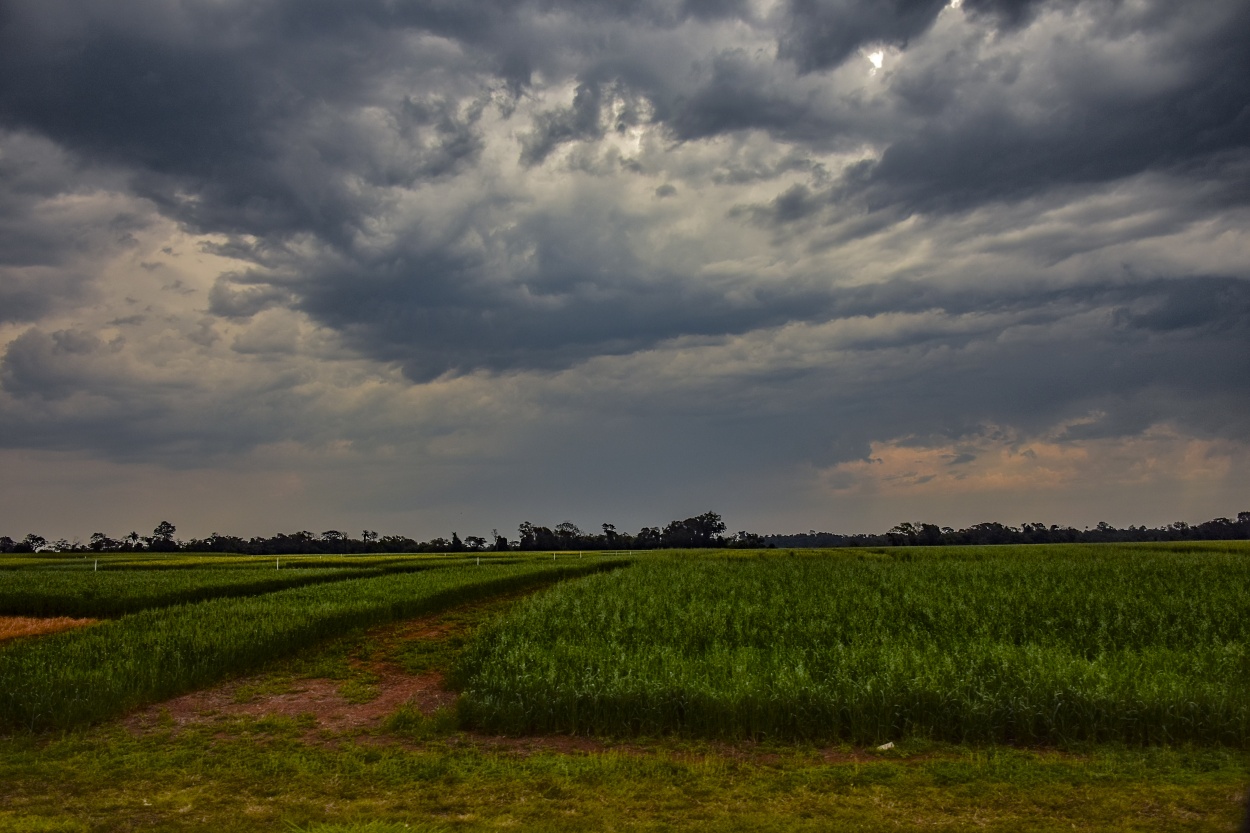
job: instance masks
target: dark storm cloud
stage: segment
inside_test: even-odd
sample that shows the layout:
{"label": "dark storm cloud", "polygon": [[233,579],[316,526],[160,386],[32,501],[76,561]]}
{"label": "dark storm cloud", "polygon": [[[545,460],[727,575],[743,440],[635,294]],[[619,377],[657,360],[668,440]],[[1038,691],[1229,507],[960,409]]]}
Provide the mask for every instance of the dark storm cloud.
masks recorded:
{"label": "dark storm cloud", "polygon": [[675,92],[669,100],[660,97],[662,117],[674,136],[683,140],[695,140],[738,131],[758,129],[788,140],[827,142],[840,126],[813,112],[803,89],[794,89],[775,78],[775,66],[763,63],[741,49],[718,53],[711,61],[710,77],[690,92]]}
{"label": "dark storm cloud", "polygon": [[542,113],[537,118],[534,130],[523,138],[521,158],[526,165],[533,165],[542,162],[560,144],[571,141],[597,139],[603,136],[604,128],[601,122],[601,95],[598,85],[583,83],[578,86],[572,106]]}
{"label": "dark storm cloud", "polygon": [[[217,250],[260,266],[245,282],[223,277],[208,296],[210,313],[241,320],[275,306],[293,306],[345,336],[362,354],[402,365],[413,380],[449,373],[564,368],[598,355],[631,353],[685,336],[724,336],[785,323],[914,310],[929,294],[922,283],[854,292],[837,289],[840,277],[757,286],[730,296],[719,283],[647,262],[629,235],[637,219],[601,203],[527,207],[525,197],[483,193],[480,205],[515,205],[467,212],[451,231],[426,236],[424,219],[377,246],[360,244],[361,234],[392,213],[383,190],[459,182],[482,165],[486,108],[510,112],[544,84],[573,86],[573,100],[510,122],[524,166],[558,165],[556,150],[596,145],[627,127],[652,125],[678,145],[757,131],[797,146],[787,163],[751,171],[721,165],[710,180],[729,183],[810,172],[807,183],[784,183],[771,203],[739,209],[738,219],[774,227],[817,222],[843,203],[868,209],[860,224],[841,216],[844,243],[876,232],[912,212],[939,214],[1031,197],[1062,185],[1110,182],[1153,170],[1219,181],[1227,194],[1246,193],[1250,60],[1243,45],[1250,14],[1242,3],[1213,4],[1207,13],[1227,18],[1216,29],[1188,26],[1186,10],[1159,4],[1134,17],[1114,3],[1083,4],[1093,36],[1147,39],[1176,70],[1160,80],[1114,75],[1092,80],[1057,52],[1032,55],[1032,70],[1006,54],[981,62],[976,51],[942,50],[884,70],[879,97],[840,92],[821,79],[861,49],[886,44],[910,49],[932,30],[946,2],[793,1],[774,19],[756,19],[743,2],[377,3],[158,4],[7,4],[0,44],[0,122],[45,137],[84,160],[125,170],[135,191],[191,230],[232,236]],[[969,1],[969,42],[984,48],[1071,13],[1072,4]],[[831,183],[802,152],[861,145],[881,151]],[[967,309],[1046,302],[983,287],[968,294]],[[714,26],[732,18],[756,37],[757,49],[720,43]],[[16,278],[4,290],[27,319],[47,308]],[[508,257],[494,257],[474,240],[504,247]],[[958,306],[947,296],[929,298],[934,310]],[[1050,83],[1030,86],[1019,80],[1031,70]],[[31,259],[53,246],[35,241]]]}
{"label": "dark storm cloud", "polygon": [[684,286],[681,276],[640,275],[642,267],[621,250],[613,261],[614,274],[605,274],[595,261],[618,244],[606,231],[596,238],[577,228],[575,238],[563,234],[558,222],[546,227],[540,222],[526,227],[537,242],[529,282],[518,288],[494,286],[482,276],[482,265],[472,257],[452,258],[426,252],[363,267],[361,272],[329,274],[301,284],[300,308],[346,335],[352,345],[369,355],[400,363],[409,377],[422,382],[449,372],[551,370],[573,366],[589,356],[624,354],[651,347],[676,335],[720,335],[773,325],[810,314],[814,306],[829,307],[824,297],[805,289],[758,290],[751,305],[730,303],[714,287]]}
{"label": "dark storm cloud", "polygon": [[[109,3],[97,3],[80,10],[13,3],[0,38],[0,122],[46,135],[87,159],[131,169],[136,190],[194,229],[266,236],[310,232],[336,242],[347,238],[363,210],[339,179],[344,172],[386,185],[446,175],[481,150],[472,127],[476,112],[457,113],[446,99],[414,91],[389,109],[396,135],[410,144],[400,165],[370,156],[368,145],[335,110],[347,102],[368,103],[371,85],[385,75],[399,35],[387,29],[395,17],[378,4],[186,4],[176,10],[151,2],[151,20],[135,22],[136,9],[112,17]],[[454,30],[460,21],[432,15],[435,23]],[[419,126],[431,127],[429,139],[413,135]]]}
{"label": "dark storm cloud", "polygon": [[264,310],[290,300],[290,295],[272,286],[239,286],[240,275],[223,275],[216,280],[209,293],[209,313],[226,318],[249,318]]}
{"label": "dark storm cloud", "polygon": [[[1023,82],[1018,61],[969,71],[957,61],[925,67],[923,73],[905,73],[894,87],[902,109],[925,116],[925,129],[889,144],[879,161],[865,163],[847,177],[848,191],[861,194],[871,206],[894,204],[922,211],[958,210],[995,200],[1016,199],[1066,183],[1104,183],[1148,170],[1181,170],[1218,181],[1232,198],[1250,199],[1250,182],[1245,165],[1250,142],[1250,53],[1244,47],[1250,27],[1250,9],[1243,4],[1216,6],[1222,25],[1196,39],[1185,24],[1186,10],[1176,6],[1155,8],[1140,20],[1121,20],[1116,6],[1093,4],[1093,35],[1117,41],[1137,35],[1157,37],[1173,28],[1178,35],[1160,45],[1151,63],[1167,65],[1173,72],[1149,85],[1136,82],[1129,73],[1147,71],[1150,65],[1122,66],[1114,55],[1102,62],[1069,50],[1040,58],[1052,62],[1047,72],[1063,92],[1046,96],[1047,115],[1043,120],[1024,113],[1021,96],[1041,94]],[[982,93],[970,99],[963,92],[970,86]]]}
{"label": "dark storm cloud", "polygon": [[[880,45],[903,46],[929,29],[940,12],[949,5],[949,0],[790,0],[786,8],[786,21],[779,38],[778,56],[794,61],[802,73],[835,68],[862,47]],[[968,13],[1002,28],[1015,28],[1025,24],[1038,7],[1045,5],[1045,0],[965,0],[961,5]]]}
{"label": "dark storm cloud", "polygon": [[89,373],[84,370],[85,364],[80,360],[101,349],[102,343],[93,334],[68,330],[60,330],[49,334],[37,329],[29,329],[10,344],[0,363],[0,382],[5,390],[19,397],[37,396],[43,399],[62,399],[89,387]]}
{"label": "dark storm cloud", "polygon": [[[102,248],[131,246],[134,233],[144,226],[144,219],[132,212],[131,207],[90,198],[94,190],[108,185],[109,176],[81,168],[51,143],[34,135],[4,132],[0,126],[0,323],[33,321],[58,308],[90,298],[88,261]],[[78,200],[57,212],[57,222],[51,222],[39,212],[42,205],[63,196]]]}
{"label": "dark storm cloud", "polygon": [[903,44],[928,29],[938,14],[948,4],[943,0],[891,0],[887,2],[856,0],[791,0],[788,6],[788,21],[779,41],[779,55],[794,61],[803,73],[838,66],[852,53],[867,43]]}

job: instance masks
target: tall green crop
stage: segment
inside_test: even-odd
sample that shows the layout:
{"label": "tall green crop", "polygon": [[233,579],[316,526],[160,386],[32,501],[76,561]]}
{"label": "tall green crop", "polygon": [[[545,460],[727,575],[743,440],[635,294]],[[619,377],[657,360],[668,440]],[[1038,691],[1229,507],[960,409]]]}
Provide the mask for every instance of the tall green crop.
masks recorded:
{"label": "tall green crop", "polygon": [[[226,597],[255,595],[293,587],[394,573],[463,566],[473,562],[464,558],[407,557],[403,558],[289,556],[227,561],[218,555],[203,560],[181,555],[172,567],[167,564],[159,569],[140,566],[106,557],[100,570],[93,569],[94,560],[78,560],[69,567],[15,570],[0,573],[0,615],[111,617],[155,607]],[[511,563],[517,559],[490,557],[488,564]]]}
{"label": "tall green crop", "polygon": [[155,607],[222,597],[252,595],[316,583],[338,581],[378,574],[371,570],[314,569],[274,569],[272,560],[268,571],[250,569],[236,572],[217,570],[115,571],[35,571],[7,572],[0,576],[0,615],[109,617]]}
{"label": "tall green crop", "polygon": [[1072,740],[1116,740],[1132,742],[1209,741],[1250,745],[1250,551],[1197,553],[1054,548],[987,548],[930,556],[910,552],[787,558],[658,560],[565,586],[528,600],[476,641],[457,673],[465,688],[463,713],[469,722],[497,731],[671,732],[714,737],[768,737],[873,742],[913,735],[956,741],[1054,742]]}
{"label": "tall green crop", "polygon": [[584,574],[612,563],[597,561],[578,564],[539,562],[516,565],[488,565],[350,580],[286,590],[248,598],[226,598],[140,612],[84,629],[19,642],[0,649],[0,728],[63,728],[107,718],[132,708],[216,682],[355,627],[362,627],[442,609],[455,603],[555,579]]}

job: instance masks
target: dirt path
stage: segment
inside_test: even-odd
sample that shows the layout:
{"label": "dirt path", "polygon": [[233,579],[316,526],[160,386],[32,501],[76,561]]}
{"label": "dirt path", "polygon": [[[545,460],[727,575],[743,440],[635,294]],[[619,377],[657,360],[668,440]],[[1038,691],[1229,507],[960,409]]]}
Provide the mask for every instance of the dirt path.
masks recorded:
{"label": "dirt path", "polygon": [[[224,727],[232,719],[278,717],[305,720],[305,742],[333,742],[347,735],[360,742],[383,745],[422,745],[402,735],[375,732],[404,705],[428,716],[455,703],[458,693],[447,688],[442,671],[407,673],[394,658],[397,647],[415,642],[436,643],[468,634],[465,618],[486,607],[503,606],[525,594],[521,593],[484,601],[432,615],[370,629],[364,636],[373,646],[371,660],[348,659],[354,673],[367,676],[371,697],[365,703],[344,695],[345,680],[308,676],[279,676],[267,673],[244,677],[143,708],[123,719],[122,725],[137,734],[220,724]],[[645,745],[566,735],[511,737],[485,735],[470,731],[443,737],[440,742],[450,745],[495,750],[521,756],[544,753],[587,754],[611,749],[628,754],[647,754]]]}
{"label": "dirt path", "polygon": [[393,674],[377,678],[377,696],[366,702],[353,702],[342,694],[340,681],[322,678],[297,680],[288,691],[248,696],[247,688],[256,682],[251,679],[238,680],[209,689],[196,692],[145,708],[124,719],[123,724],[132,731],[141,732],[172,726],[177,728],[212,723],[234,717],[264,718],[269,717],[312,718],[316,728],[337,733],[376,728],[403,705],[414,706],[427,715],[455,701],[456,693],[445,690],[441,674],[415,675]]}
{"label": "dirt path", "polygon": [[[427,715],[452,704],[458,695],[445,687],[442,671],[409,673],[394,659],[397,648],[415,641],[437,642],[468,630],[463,617],[486,606],[508,603],[514,596],[480,602],[436,614],[370,629],[363,638],[374,645],[367,660],[349,656],[350,679],[264,673],[234,680],[140,709],[122,720],[122,724],[133,732],[146,732],[161,728],[178,728],[216,723],[239,717],[255,718],[274,717],[299,718],[310,722],[309,728],[337,733],[376,729],[402,706],[412,707]],[[361,685],[352,690],[351,680],[365,680],[365,696],[361,697]]]}

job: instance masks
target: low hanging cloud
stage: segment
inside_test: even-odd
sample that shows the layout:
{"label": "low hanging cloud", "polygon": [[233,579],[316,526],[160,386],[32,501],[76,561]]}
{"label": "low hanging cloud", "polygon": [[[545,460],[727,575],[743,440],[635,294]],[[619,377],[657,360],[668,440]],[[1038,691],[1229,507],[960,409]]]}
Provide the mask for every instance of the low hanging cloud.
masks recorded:
{"label": "low hanging cloud", "polygon": [[[1023,0],[594,2],[345,3],[14,0],[0,25],[0,421],[5,447],[177,466],[286,447],[366,460],[455,461],[466,496],[504,466],[555,467],[571,482],[601,468],[631,471],[649,443],[672,452],[618,484],[619,496],[644,490],[657,470],[691,494],[734,476],[728,461],[702,477],[680,450],[707,443],[733,449],[745,468],[853,474],[861,485],[911,447],[926,449],[916,477],[958,491],[952,472],[997,457],[966,439],[986,425],[1055,455],[1071,478],[1148,436],[1175,449],[1240,447],[1250,420],[1246,352],[1250,345],[1250,134],[1246,4],[1210,2],[1199,16],[1174,4]],[[819,477],[791,487],[795,503],[817,508],[829,494]],[[536,462],[531,455],[563,436],[579,444]],[[578,491],[550,485],[552,502]]]}

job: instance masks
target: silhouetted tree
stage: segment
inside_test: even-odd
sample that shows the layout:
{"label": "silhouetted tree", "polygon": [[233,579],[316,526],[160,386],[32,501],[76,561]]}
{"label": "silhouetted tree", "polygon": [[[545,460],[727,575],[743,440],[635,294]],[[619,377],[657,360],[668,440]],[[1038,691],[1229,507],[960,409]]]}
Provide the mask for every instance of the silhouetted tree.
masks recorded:
{"label": "silhouetted tree", "polygon": [[663,546],[680,548],[699,547],[713,547],[722,545],[720,535],[726,528],[720,516],[712,511],[681,521],[673,521],[664,530],[662,534]]}
{"label": "silhouetted tree", "polygon": [[174,541],[174,536],[176,529],[174,525],[167,521],[162,521],[154,530],[151,539],[151,549],[155,551],[172,551],[177,549],[177,545]]}
{"label": "silhouetted tree", "polygon": [[578,540],[582,534],[580,529],[576,525],[569,521],[565,521],[557,525],[555,529],[555,534],[558,544],[558,548],[566,550],[577,548]]}
{"label": "silhouetted tree", "polygon": [[98,552],[100,551],[113,550],[120,546],[119,542],[100,532],[94,532],[89,539],[89,548]]}
{"label": "silhouetted tree", "polygon": [[639,549],[652,549],[659,548],[663,543],[663,537],[659,528],[651,527],[643,527],[634,540],[634,548]]}

